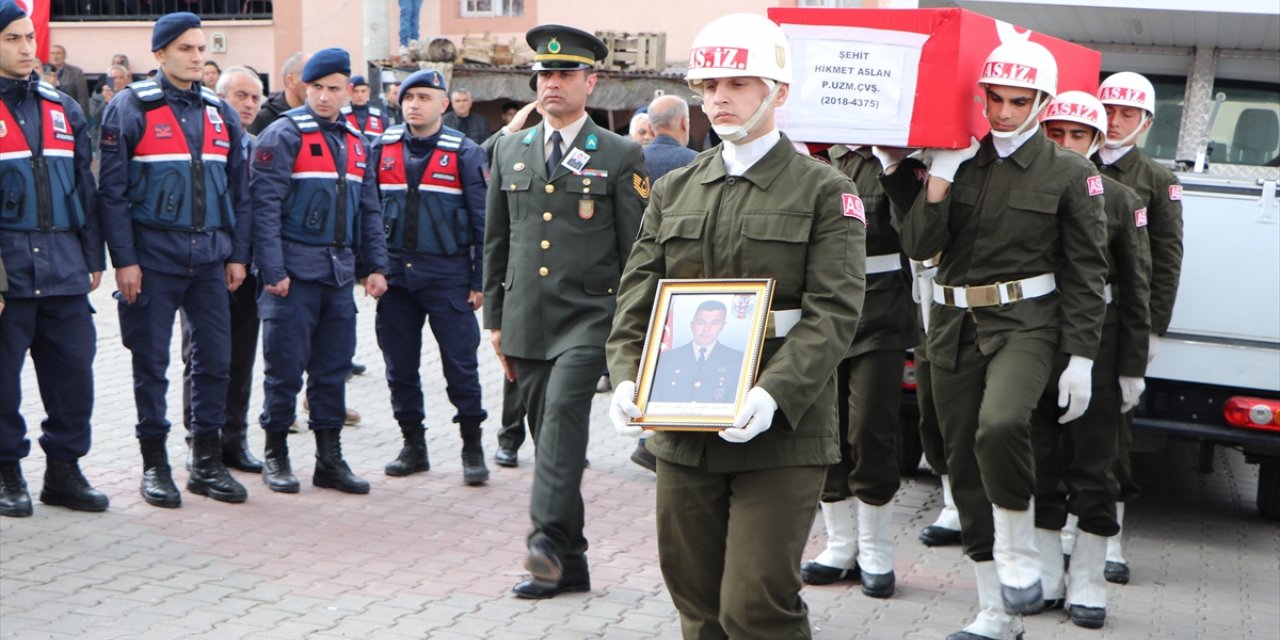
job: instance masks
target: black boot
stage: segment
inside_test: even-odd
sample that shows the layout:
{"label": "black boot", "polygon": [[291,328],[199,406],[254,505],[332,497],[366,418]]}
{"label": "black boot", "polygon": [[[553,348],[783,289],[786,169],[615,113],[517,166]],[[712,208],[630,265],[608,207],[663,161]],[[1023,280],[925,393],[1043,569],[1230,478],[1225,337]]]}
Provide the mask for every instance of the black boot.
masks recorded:
{"label": "black boot", "polygon": [[481,442],[481,429],[479,423],[463,423],[460,428],[463,445],[461,456],[464,476],[464,483],[469,486],[477,486],[485,484],[489,480],[490,473],[485,463],[483,450]]}
{"label": "black boot", "polygon": [[247,491],[228,471],[222,460],[221,440],[218,431],[193,434],[192,451],[193,465],[186,488],[193,493],[206,496],[219,501],[233,503],[241,503],[247,499]]}
{"label": "black boot", "polygon": [[266,441],[264,455],[265,459],[262,471],[264,482],[271,491],[285,493],[299,493],[301,484],[292,472],[288,449],[288,431],[266,431]]}
{"label": "black boot", "polygon": [[32,505],[25,480],[22,475],[19,462],[0,463],[0,515],[12,517],[28,517],[32,515],[33,511]]}
{"label": "black boot", "polygon": [[260,473],[263,469],[263,463],[252,454],[249,448],[246,434],[242,432],[228,432],[225,426],[221,435],[221,447],[223,464],[229,468],[251,473]]}
{"label": "black boot", "polygon": [[106,495],[94,489],[83,476],[76,460],[62,460],[49,457],[46,461],[47,465],[40,500],[44,504],[67,507],[73,510],[91,512],[102,512],[108,508],[109,500]]}
{"label": "black boot", "polygon": [[414,473],[428,471],[430,466],[424,428],[421,422],[400,422],[400,428],[403,436],[404,444],[396,459],[388,463],[384,469],[387,476],[403,477]]}
{"label": "black boot", "polygon": [[181,506],[181,496],[172,478],[171,468],[168,463],[164,436],[159,438],[139,439],[140,449],[142,454],[144,467],[141,485],[141,495],[148,504],[168,508],[176,508]]}
{"label": "black boot", "polygon": [[313,477],[313,485],[322,488],[333,488],[343,492],[357,494],[366,494],[371,490],[368,482],[354,475],[342,455],[340,438],[341,429],[322,429],[314,431],[316,443],[316,464]]}

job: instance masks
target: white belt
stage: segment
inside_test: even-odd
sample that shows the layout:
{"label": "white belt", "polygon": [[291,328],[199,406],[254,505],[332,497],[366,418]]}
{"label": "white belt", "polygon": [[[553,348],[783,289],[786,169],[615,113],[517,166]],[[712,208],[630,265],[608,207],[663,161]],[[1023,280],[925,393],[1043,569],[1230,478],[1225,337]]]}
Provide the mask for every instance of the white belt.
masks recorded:
{"label": "white belt", "polygon": [[901,255],[897,253],[866,257],[865,275],[870,275],[893,272],[901,270]]}
{"label": "white belt", "polygon": [[800,321],[801,315],[801,310],[797,309],[791,309],[787,310],[772,310],[768,312],[765,337],[768,338],[778,338],[785,337],[794,326]]}
{"label": "white belt", "polygon": [[1106,304],[1111,304],[1113,301],[1113,290],[1111,284],[1106,284],[1104,287],[1104,296]]}
{"label": "white belt", "polygon": [[1025,279],[988,285],[953,287],[937,283],[933,289],[933,300],[942,305],[959,308],[973,308],[995,306],[1046,295],[1056,290],[1056,280],[1054,274],[1048,273]]}

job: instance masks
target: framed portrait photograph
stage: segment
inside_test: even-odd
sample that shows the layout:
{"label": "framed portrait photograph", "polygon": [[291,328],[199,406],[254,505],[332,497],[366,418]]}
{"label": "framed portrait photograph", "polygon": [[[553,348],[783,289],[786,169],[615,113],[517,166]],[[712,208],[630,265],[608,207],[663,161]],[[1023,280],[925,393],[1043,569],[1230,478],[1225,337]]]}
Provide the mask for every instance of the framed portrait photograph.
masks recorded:
{"label": "framed portrait photograph", "polygon": [[664,279],[659,282],[639,367],[636,403],[643,415],[630,423],[654,430],[716,431],[730,427],[757,375],[773,291],[773,279]]}

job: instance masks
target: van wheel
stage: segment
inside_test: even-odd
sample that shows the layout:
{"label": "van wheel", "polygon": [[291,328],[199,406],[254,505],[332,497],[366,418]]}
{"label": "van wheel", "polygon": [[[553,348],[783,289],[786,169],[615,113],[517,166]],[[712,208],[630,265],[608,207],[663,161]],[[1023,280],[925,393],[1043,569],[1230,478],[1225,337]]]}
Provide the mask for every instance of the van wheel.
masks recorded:
{"label": "van wheel", "polygon": [[1259,466],[1259,475],[1257,495],[1257,506],[1259,515],[1266,519],[1273,520],[1280,520],[1280,459],[1271,458],[1263,460]]}

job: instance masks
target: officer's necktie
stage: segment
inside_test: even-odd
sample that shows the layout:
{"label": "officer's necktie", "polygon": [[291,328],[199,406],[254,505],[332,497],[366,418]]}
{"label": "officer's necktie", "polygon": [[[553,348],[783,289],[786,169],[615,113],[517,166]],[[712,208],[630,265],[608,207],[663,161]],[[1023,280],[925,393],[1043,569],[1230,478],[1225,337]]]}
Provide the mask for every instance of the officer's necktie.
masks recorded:
{"label": "officer's necktie", "polygon": [[549,178],[554,173],[556,168],[560,163],[562,159],[561,141],[563,139],[559,131],[553,131],[550,139],[551,145],[551,149],[547,159],[547,174]]}
{"label": "officer's necktie", "polygon": [[705,364],[706,360],[706,354],[707,348],[703,347],[699,349],[699,353],[697,361],[698,364],[701,365]]}

